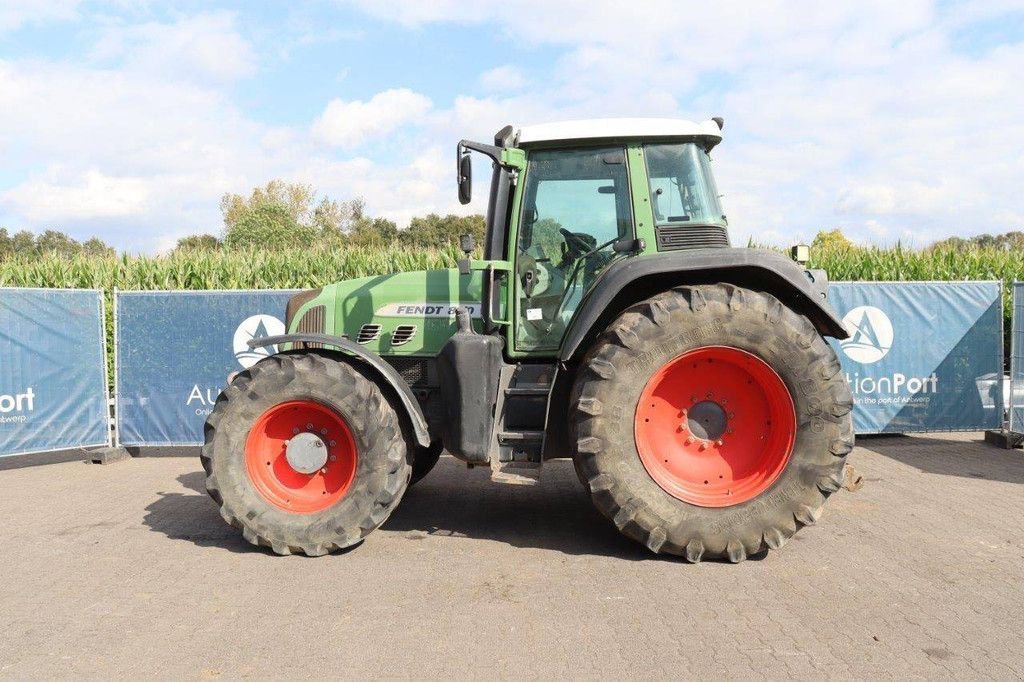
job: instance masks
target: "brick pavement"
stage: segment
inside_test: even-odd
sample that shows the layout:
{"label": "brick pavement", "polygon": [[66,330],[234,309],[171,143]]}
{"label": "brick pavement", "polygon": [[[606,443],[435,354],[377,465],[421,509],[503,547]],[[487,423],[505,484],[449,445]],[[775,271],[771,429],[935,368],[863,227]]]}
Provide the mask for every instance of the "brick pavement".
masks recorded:
{"label": "brick pavement", "polygon": [[850,460],[867,478],[861,492],[836,494],[816,527],[805,529],[781,551],[742,564],[706,563],[695,565],[654,557],[623,538],[589,506],[568,463],[553,463],[537,488],[493,485],[482,470],[469,471],[447,456],[428,478],[410,492],[390,521],[353,552],[319,559],[279,558],[252,548],[224,524],[204,492],[197,458],[147,457],[106,467],[73,462],[0,471],[0,613],[0,678],[145,676],[161,678],[316,677],[692,677],[708,673],[738,678],[986,677],[1017,680],[1024,675],[1024,455],[981,445],[979,433],[960,436],[863,439]]}

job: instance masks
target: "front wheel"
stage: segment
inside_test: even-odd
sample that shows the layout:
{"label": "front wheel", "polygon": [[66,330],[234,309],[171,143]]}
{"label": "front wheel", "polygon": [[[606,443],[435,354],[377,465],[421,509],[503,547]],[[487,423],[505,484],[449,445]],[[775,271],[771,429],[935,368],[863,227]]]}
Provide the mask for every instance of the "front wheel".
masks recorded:
{"label": "front wheel", "polygon": [[722,557],[735,562],[784,544],[800,527],[816,522],[827,497],[842,486],[845,458],[852,448],[852,398],[834,352],[809,321],[767,294],[729,285],[705,285],[669,290],[628,309],[604,332],[584,359],[574,389],[575,464],[597,507],[625,534],[655,551],[681,555],[692,561]]}
{"label": "front wheel", "polygon": [[387,519],[405,492],[411,474],[407,447],[397,413],[373,380],[353,364],[325,355],[311,353],[273,355],[238,375],[221,395],[207,421],[201,459],[207,475],[206,487],[226,521],[239,529],[250,543],[271,548],[276,554],[320,555],[354,545]]}

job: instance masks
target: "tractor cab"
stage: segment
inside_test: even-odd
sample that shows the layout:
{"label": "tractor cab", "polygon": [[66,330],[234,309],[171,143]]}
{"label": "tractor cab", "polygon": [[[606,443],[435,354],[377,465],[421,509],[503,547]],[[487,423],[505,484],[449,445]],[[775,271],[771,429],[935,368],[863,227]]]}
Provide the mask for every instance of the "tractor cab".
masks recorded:
{"label": "tractor cab", "polygon": [[469,155],[473,150],[491,157],[493,166],[486,225],[485,260],[472,265],[485,271],[489,290],[505,292],[485,306],[486,323],[508,326],[509,357],[545,357],[556,353],[584,296],[608,265],[632,256],[661,251],[728,246],[727,223],[711,171],[710,151],[721,139],[721,119],[698,124],[675,120],[613,119],[559,123],[499,131],[492,146],[463,140],[457,150],[460,200],[468,204],[473,193]]}

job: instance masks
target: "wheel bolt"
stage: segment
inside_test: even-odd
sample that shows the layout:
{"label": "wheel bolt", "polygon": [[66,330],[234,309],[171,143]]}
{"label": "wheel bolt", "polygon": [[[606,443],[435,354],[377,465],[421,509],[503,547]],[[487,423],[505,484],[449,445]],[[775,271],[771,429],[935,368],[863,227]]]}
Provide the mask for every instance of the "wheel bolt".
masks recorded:
{"label": "wheel bolt", "polygon": [[694,440],[694,439],[692,436],[687,438],[685,442],[688,445],[692,444]]}
{"label": "wheel bolt", "polygon": [[329,459],[332,462],[336,461],[336,459],[337,459],[335,455],[331,455]]}
{"label": "wheel bolt", "polygon": [[306,428],[307,430],[312,431],[313,429],[314,428],[312,423],[307,423]]}
{"label": "wheel bolt", "polygon": [[336,446],[336,441],[332,440],[330,441],[329,442],[329,446],[332,447]]}
{"label": "wheel bolt", "polygon": [[297,435],[299,432],[300,431],[299,428],[295,427],[297,428],[293,428],[293,434]]}
{"label": "wheel bolt", "polygon": [[721,439],[720,439],[716,441],[716,445],[718,446],[722,446],[724,443],[725,442]]}
{"label": "wheel bolt", "polygon": [[708,442],[706,441],[701,441],[700,445],[699,446],[699,450],[703,451],[704,450],[708,447]]}
{"label": "wheel bolt", "polygon": [[325,467],[320,470],[320,471],[322,474],[326,474],[327,472],[327,468]]}
{"label": "wheel bolt", "polygon": [[320,431],[321,435],[325,435],[327,434],[327,430],[326,428],[322,428]]}

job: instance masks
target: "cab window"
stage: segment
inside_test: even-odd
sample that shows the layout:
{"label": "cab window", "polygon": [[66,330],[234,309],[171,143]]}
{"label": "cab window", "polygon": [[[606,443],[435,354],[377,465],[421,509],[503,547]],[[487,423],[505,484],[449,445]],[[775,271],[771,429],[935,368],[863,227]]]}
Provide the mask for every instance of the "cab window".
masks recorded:
{"label": "cab window", "polygon": [[517,245],[517,293],[516,346],[520,351],[557,349],[583,294],[614,255],[612,244],[632,235],[632,216],[624,149],[619,146],[589,149],[536,151],[529,156]]}

